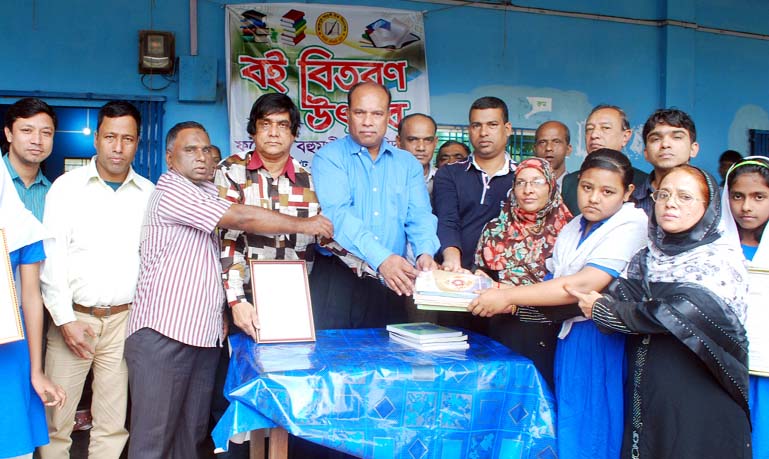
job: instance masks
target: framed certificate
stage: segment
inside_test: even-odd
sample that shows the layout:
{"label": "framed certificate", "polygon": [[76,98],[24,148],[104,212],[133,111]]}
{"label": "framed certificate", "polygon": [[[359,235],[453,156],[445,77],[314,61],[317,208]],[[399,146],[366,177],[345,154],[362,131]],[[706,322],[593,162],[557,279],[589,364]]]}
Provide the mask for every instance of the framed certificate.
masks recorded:
{"label": "framed certificate", "polygon": [[2,241],[0,241],[0,266],[0,344],[22,340],[24,336],[21,318],[15,286],[13,273],[11,267],[6,238],[4,229],[0,229],[0,233]]}
{"label": "framed certificate", "polygon": [[749,289],[747,318],[745,323],[749,344],[749,369],[751,374],[769,377],[769,304],[766,300],[769,296],[769,270],[749,268]]}
{"label": "framed certificate", "polygon": [[260,327],[257,331],[257,343],[265,343],[316,341],[306,265],[304,261],[268,261],[250,260],[253,299],[258,317]]}

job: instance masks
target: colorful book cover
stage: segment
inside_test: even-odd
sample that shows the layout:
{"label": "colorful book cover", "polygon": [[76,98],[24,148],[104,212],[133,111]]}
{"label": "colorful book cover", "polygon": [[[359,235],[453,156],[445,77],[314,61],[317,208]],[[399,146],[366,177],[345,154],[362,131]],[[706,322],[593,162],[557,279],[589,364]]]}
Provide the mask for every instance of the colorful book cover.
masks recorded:
{"label": "colorful book cover", "polygon": [[439,270],[432,270],[434,271],[420,272],[416,280],[415,291],[420,295],[453,297],[458,298],[473,298],[477,296],[476,291],[487,289],[492,287],[492,282],[490,278],[463,273],[456,273]]}
{"label": "colorful book cover", "polygon": [[434,339],[436,338],[453,337],[462,336],[463,332],[458,330],[426,322],[419,323],[391,324],[386,327],[389,332],[418,340],[426,338]]}

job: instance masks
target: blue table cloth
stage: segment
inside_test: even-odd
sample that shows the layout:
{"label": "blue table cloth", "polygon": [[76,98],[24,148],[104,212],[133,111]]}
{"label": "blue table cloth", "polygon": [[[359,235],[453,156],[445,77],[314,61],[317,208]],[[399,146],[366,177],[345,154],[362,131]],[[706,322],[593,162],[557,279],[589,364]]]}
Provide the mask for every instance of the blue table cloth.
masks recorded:
{"label": "blue table cloth", "polygon": [[463,351],[422,352],[391,341],[385,329],[318,331],[316,343],[258,344],[243,334],[231,336],[232,356],[224,392],[231,404],[213,431],[216,448],[226,449],[228,440],[236,434],[279,425],[290,433],[349,454],[367,458],[463,459],[468,458],[556,458],[554,398],[531,361],[514,353],[502,345],[483,336],[468,332],[470,349]]}

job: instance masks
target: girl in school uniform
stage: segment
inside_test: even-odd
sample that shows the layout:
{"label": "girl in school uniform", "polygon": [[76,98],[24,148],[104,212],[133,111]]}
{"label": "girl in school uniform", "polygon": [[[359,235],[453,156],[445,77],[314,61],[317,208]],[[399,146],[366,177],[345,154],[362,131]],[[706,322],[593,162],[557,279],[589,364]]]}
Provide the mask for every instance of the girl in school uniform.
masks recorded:
{"label": "girl in school uniform", "polygon": [[[749,267],[769,271],[769,241],[763,239],[769,216],[769,162],[766,157],[746,157],[732,166],[727,174],[723,195],[724,211],[729,213],[735,223],[741,246]],[[749,380],[749,402],[752,426],[753,459],[769,459],[769,376],[750,375]],[[752,307],[766,308],[766,299],[748,295],[748,318]],[[764,324],[763,334],[769,333],[769,324]],[[748,329],[749,338],[756,331]],[[759,301],[755,304],[750,300],[755,299]]]}
{"label": "girl in school uniform", "polygon": [[[519,306],[534,306],[547,315],[548,307],[577,303],[577,299],[564,289],[570,287],[580,291],[603,290],[623,271],[632,257],[647,241],[646,232],[648,221],[646,214],[628,201],[634,188],[632,167],[627,157],[620,152],[608,149],[601,149],[589,154],[581,166],[578,185],[578,202],[581,215],[569,222],[558,235],[552,257],[546,263],[552,278],[537,284],[513,287],[503,285],[483,292],[467,307],[473,314],[485,317],[519,312]],[[564,322],[556,349],[555,374],[555,389],[558,406],[557,422],[558,454],[561,459],[616,459],[619,455],[622,439],[623,418],[624,338],[621,334],[603,335],[585,316],[579,315]]]}

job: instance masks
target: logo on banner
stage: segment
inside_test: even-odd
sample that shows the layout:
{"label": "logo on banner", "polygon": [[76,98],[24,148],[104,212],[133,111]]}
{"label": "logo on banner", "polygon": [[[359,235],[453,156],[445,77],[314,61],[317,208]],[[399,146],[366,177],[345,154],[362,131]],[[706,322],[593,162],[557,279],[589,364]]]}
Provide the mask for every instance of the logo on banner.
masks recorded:
{"label": "logo on banner", "polygon": [[328,45],[337,45],[345,41],[348,35],[348,25],[346,19],[338,13],[332,12],[325,12],[318,16],[315,26],[316,34],[321,41]]}

